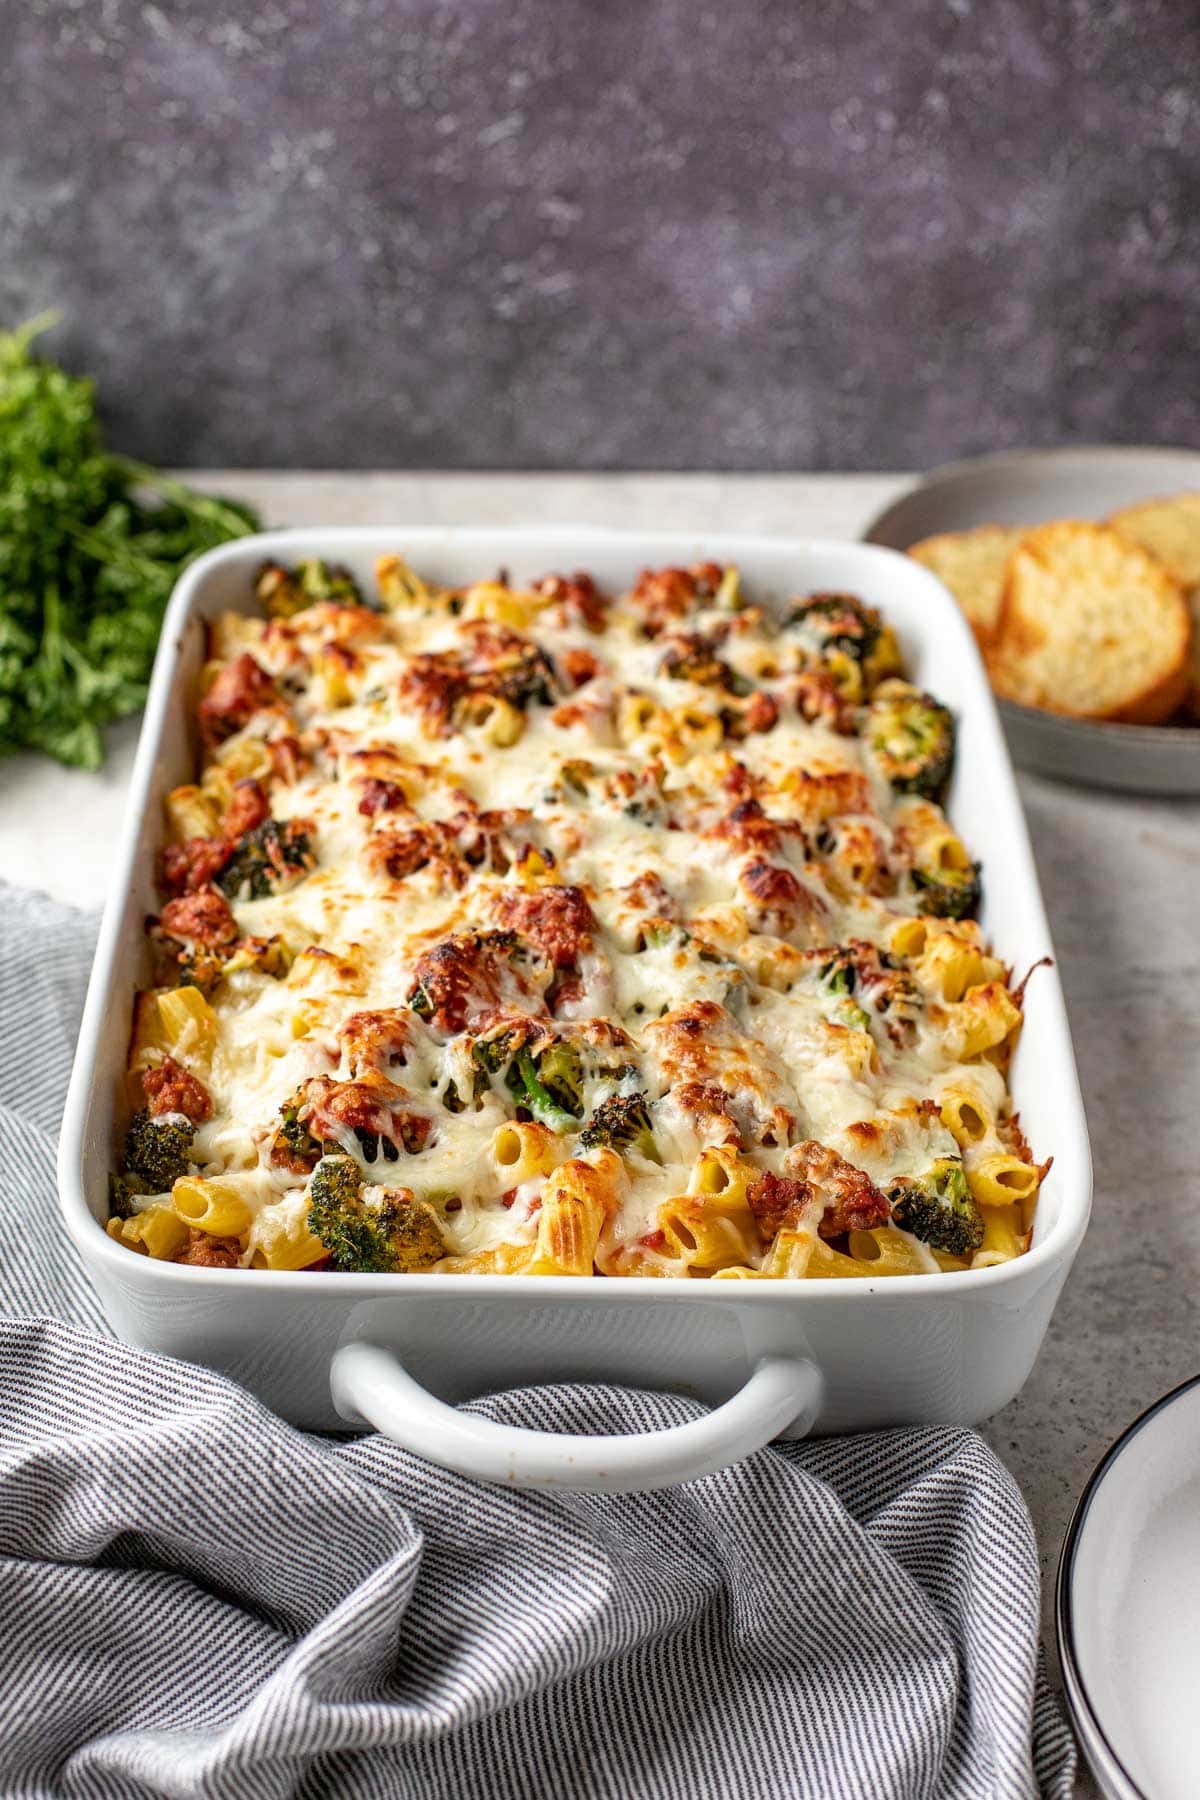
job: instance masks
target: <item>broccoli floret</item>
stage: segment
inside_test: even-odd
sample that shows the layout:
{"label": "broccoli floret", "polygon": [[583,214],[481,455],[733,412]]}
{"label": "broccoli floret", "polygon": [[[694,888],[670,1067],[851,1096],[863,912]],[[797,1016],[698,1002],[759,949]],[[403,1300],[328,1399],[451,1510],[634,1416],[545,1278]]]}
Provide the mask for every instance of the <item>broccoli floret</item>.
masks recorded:
{"label": "broccoli floret", "polygon": [[179,954],[174,969],[170,971],[175,986],[194,986],[207,996],[226,972],[226,964],[221,952],[196,944]]}
{"label": "broccoli floret", "polygon": [[458,715],[469,709],[476,696],[481,694],[494,696],[523,711],[531,704],[554,705],[559,696],[560,685],[554,665],[548,655],[536,644],[518,640],[495,651],[484,663],[469,666],[463,676]]}
{"label": "broccoli floret", "polygon": [[[468,1103],[460,1094],[458,1085],[452,1077],[446,1084],[441,1093],[441,1103],[446,1111],[457,1116],[466,1110]],[[473,1083],[472,1102],[477,1105],[485,1089],[481,1074],[476,1072]]]}
{"label": "broccoli floret", "polygon": [[507,1026],[489,1036],[476,1038],[471,1046],[471,1058],[477,1069],[482,1075],[490,1076],[503,1073],[521,1048],[528,1042],[533,1026],[526,1027],[518,1026]]}
{"label": "broccoli floret", "polygon": [[664,947],[671,945],[682,948],[691,942],[691,933],[683,926],[663,917],[653,917],[639,931],[637,948],[641,950]]}
{"label": "broccoli floret", "polygon": [[967,863],[962,869],[941,868],[933,872],[915,868],[911,872],[912,883],[919,893],[921,908],[926,914],[958,920],[975,917],[980,904],[982,893],[979,863]]}
{"label": "broccoli floret", "polygon": [[[275,1134],[275,1160],[301,1170],[312,1167],[327,1151],[334,1134],[319,1123],[314,1131],[313,1123],[299,1117],[306,1097],[302,1087],[281,1109],[280,1122]],[[396,1139],[361,1127],[354,1127],[354,1134],[365,1161],[374,1162],[381,1156],[392,1163],[399,1160],[401,1149],[415,1156],[423,1147],[429,1131],[426,1122],[405,1115],[397,1119],[395,1125]]]}
{"label": "broccoli floret", "polygon": [[632,1094],[611,1096],[598,1104],[579,1138],[583,1148],[609,1147],[619,1152],[625,1149],[634,1149],[650,1160],[660,1162],[651,1126],[648,1099],[644,1091]]}
{"label": "broccoli floret", "polygon": [[508,1090],[533,1117],[557,1132],[572,1129],[583,1112],[583,1067],[579,1046],[564,1038],[538,1044],[538,1027],[532,1023],[527,1028],[508,1026],[489,1037],[476,1039],[470,1053],[480,1075],[489,1077],[502,1074]]}
{"label": "broccoli floret", "polygon": [[899,668],[899,657],[894,635],[878,613],[850,594],[819,594],[793,602],[785,621],[785,628],[794,631],[809,658],[832,676],[837,688],[853,703],[869,695],[879,682]]}
{"label": "broccoli floret", "polygon": [[549,706],[554,705],[558,696],[558,682],[554,666],[547,654],[538,645],[526,644],[513,651],[504,653],[491,666],[486,676],[487,688],[521,710],[534,703]]}
{"label": "broccoli floret", "polygon": [[826,593],[795,600],[788,609],[785,627],[796,628],[821,651],[836,649],[844,651],[862,663],[878,645],[881,628],[880,614],[875,610],[866,606],[853,595]]}
{"label": "broccoli floret", "polygon": [[579,1050],[569,1042],[553,1042],[535,1056],[525,1049],[520,1050],[509,1068],[507,1082],[510,1089],[539,1122],[558,1132],[571,1129],[583,1113],[583,1075]]}
{"label": "broccoli floret", "polygon": [[316,860],[308,832],[296,821],[269,820],[243,835],[233,853],[216,877],[217,885],[228,898],[247,897],[252,900],[265,898],[293,884],[314,867]]}
{"label": "broccoli floret", "polygon": [[362,597],[350,571],[341,565],[327,563],[319,558],[300,561],[291,569],[279,564],[266,563],[260,571],[256,583],[256,596],[272,618],[289,618],[318,601],[332,601],[344,604],[362,604]]}
{"label": "broccoli floret", "polygon": [[178,1178],[188,1172],[191,1145],[195,1134],[195,1124],[179,1114],[153,1118],[145,1107],[133,1115],[127,1132],[124,1149],[125,1173],[137,1179],[141,1193],[166,1193]]}
{"label": "broccoli floret", "polygon": [[279,936],[263,937],[247,936],[238,940],[221,972],[226,976],[243,970],[253,970],[279,980],[288,973],[292,960],[291,954],[283,940]]}
{"label": "broccoli floret", "polygon": [[821,985],[827,993],[838,998],[841,1003],[838,1007],[838,1022],[857,1030],[868,1030],[870,1025],[869,1015],[853,997],[858,983],[858,972],[851,956],[846,950],[839,950],[820,968]]}
{"label": "broccoli floret", "polygon": [[363,1198],[363,1176],[356,1162],[345,1155],[326,1155],[316,1166],[309,1187],[308,1227],[328,1250],[333,1268],[345,1272],[384,1273],[410,1273],[429,1268],[447,1253],[434,1210],[402,1190],[385,1190],[377,1206],[369,1204]]}
{"label": "broccoli floret", "polygon": [[931,696],[902,681],[888,681],[876,693],[867,710],[864,738],[874,761],[895,792],[940,799],[949,780],[955,756],[955,725],[951,713]]}
{"label": "broccoli floret", "polygon": [[697,685],[720,688],[737,697],[745,697],[753,691],[753,684],[717,654],[712,641],[702,634],[686,634],[668,646],[660,662],[661,671],[673,679],[692,682]]}
{"label": "broccoli floret", "polygon": [[133,1216],[132,1196],[136,1191],[136,1184],[131,1183],[128,1177],[110,1172],[109,1181],[109,1217],[123,1220]]}
{"label": "broccoli floret", "polygon": [[594,779],[596,773],[595,764],[585,759],[572,757],[561,764],[559,773],[562,783],[573,792],[582,797],[586,797],[590,781]]}
{"label": "broccoli floret", "polygon": [[276,1132],[275,1142],[285,1147],[294,1163],[300,1167],[312,1167],[322,1155],[322,1145],[310,1132],[307,1125],[299,1115],[304,1096],[302,1089],[281,1108],[281,1122]]}
{"label": "broccoli floret", "polygon": [[399,1161],[401,1149],[410,1155],[416,1155],[423,1149],[428,1133],[427,1121],[413,1119],[406,1115],[397,1119],[395,1123],[396,1137],[378,1134],[361,1127],[355,1127],[355,1135],[366,1161],[374,1162],[381,1156],[387,1161]]}
{"label": "broccoli floret", "polygon": [[893,1223],[944,1253],[965,1257],[978,1249],[983,1240],[984,1224],[981,1212],[970,1192],[961,1163],[951,1158],[938,1158],[920,1180],[901,1176],[888,1191]]}

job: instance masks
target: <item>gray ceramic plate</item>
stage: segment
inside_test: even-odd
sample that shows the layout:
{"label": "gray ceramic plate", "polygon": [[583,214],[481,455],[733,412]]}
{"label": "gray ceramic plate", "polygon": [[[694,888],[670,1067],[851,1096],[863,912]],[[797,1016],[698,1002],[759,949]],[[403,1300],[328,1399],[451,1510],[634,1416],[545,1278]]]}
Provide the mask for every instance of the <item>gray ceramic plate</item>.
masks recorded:
{"label": "gray ceramic plate", "polygon": [[[1171,449],[1112,447],[1017,452],[979,458],[937,469],[878,516],[864,534],[867,541],[902,550],[923,537],[986,523],[1033,524],[1064,517],[1101,519],[1122,506],[1188,489],[1200,489],[1200,452]],[[1086,785],[1162,794],[1200,795],[1200,728],[1130,726],[1079,721],[1001,700],[1000,709],[1013,758],[1023,767]]]}

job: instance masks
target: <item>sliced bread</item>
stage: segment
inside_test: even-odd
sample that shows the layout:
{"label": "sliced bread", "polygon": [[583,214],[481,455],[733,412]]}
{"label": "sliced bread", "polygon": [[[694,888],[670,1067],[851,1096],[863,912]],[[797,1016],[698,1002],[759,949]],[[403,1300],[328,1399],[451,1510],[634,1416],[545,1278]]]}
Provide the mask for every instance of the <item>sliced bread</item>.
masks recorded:
{"label": "sliced bread", "polygon": [[936,574],[957,600],[981,646],[986,646],[995,632],[1001,608],[1008,560],[1023,534],[1021,529],[985,524],[970,530],[932,536],[912,545],[907,553]]}
{"label": "sliced bread", "polygon": [[1192,711],[1200,717],[1200,493],[1186,492],[1170,498],[1153,501],[1124,509],[1112,516],[1109,523],[1160,561],[1187,592],[1193,621],[1193,646],[1190,669]]}
{"label": "sliced bread", "polygon": [[1189,589],[1200,586],[1200,493],[1188,492],[1126,508],[1112,515],[1107,523],[1159,560],[1182,586]]}
{"label": "sliced bread", "polygon": [[1187,693],[1192,624],[1180,586],[1159,562],[1119,533],[1104,525],[1065,521],[1035,528],[1024,535],[1010,560],[999,621],[987,658],[994,688],[1005,698],[1070,714],[1133,723],[1158,723],[1176,709]]}

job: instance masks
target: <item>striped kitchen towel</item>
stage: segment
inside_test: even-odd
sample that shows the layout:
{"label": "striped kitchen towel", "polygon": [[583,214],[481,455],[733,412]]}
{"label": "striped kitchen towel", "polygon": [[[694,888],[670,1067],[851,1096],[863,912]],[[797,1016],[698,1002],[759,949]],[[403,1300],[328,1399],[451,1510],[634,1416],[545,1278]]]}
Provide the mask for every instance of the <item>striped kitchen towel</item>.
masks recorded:
{"label": "striped kitchen towel", "polygon": [[[617,1498],[490,1489],[425,1465],[380,1437],[334,1440],[295,1432],[227,1379],[115,1343],[56,1216],[53,1149],[95,929],[91,916],[0,888],[0,1463],[0,1792],[29,1796],[400,1797],[404,1800],[522,1800],[538,1796],[783,1797],[1070,1796],[1076,1753],[1038,1662],[1039,1572],[1031,1522],[1012,1479],[975,1432],[929,1429],[773,1447],[724,1472],[667,1491]],[[477,1401],[486,1417],[566,1431],[654,1429],[694,1416],[691,1401],[608,1388],[560,1386]]]}

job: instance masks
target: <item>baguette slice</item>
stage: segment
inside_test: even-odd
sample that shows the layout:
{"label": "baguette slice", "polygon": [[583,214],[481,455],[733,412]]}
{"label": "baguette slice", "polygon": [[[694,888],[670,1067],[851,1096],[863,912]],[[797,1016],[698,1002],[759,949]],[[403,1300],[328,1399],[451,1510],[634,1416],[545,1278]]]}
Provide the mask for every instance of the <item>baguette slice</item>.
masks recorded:
{"label": "baguette slice", "polygon": [[1115,513],[1109,521],[1112,526],[1160,561],[1187,593],[1193,624],[1193,646],[1190,668],[1190,708],[1195,716],[1200,717],[1200,493],[1189,492],[1127,508]]}
{"label": "baguette slice", "polygon": [[1038,527],[1025,535],[1010,560],[999,624],[987,659],[994,688],[1004,697],[1067,714],[1132,723],[1158,723],[1176,709],[1187,693],[1192,624],[1180,586],[1154,558],[1107,526],[1068,521]]}
{"label": "baguette slice", "polygon": [[931,536],[912,545],[907,552],[937,576],[957,600],[982,648],[994,637],[999,618],[1009,558],[1023,535],[1023,529],[984,524],[972,530]]}

